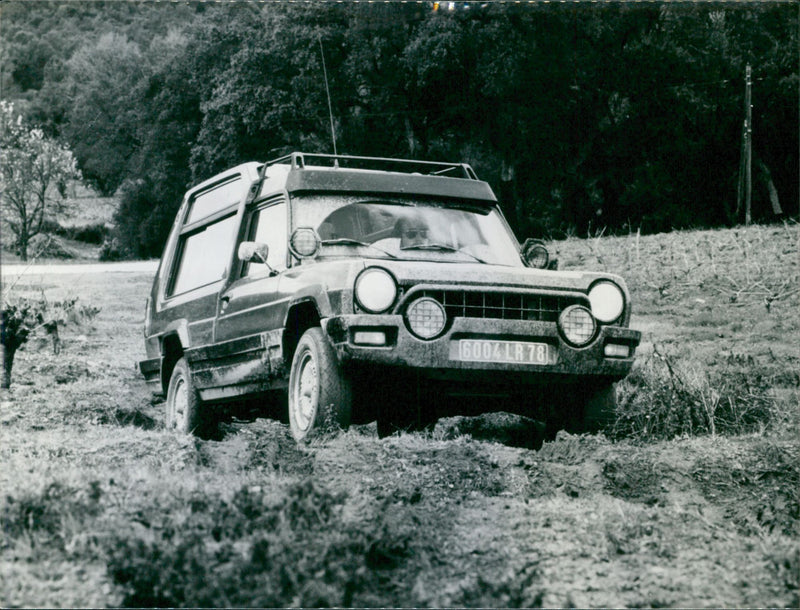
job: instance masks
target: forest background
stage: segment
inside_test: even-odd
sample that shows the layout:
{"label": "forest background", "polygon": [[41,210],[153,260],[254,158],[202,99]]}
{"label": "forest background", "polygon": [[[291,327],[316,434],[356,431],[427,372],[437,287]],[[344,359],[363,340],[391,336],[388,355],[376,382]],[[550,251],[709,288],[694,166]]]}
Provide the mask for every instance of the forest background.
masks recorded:
{"label": "forest background", "polygon": [[728,226],[744,220],[738,201],[745,109],[745,69],[752,65],[753,219],[773,221],[778,200],[784,217],[798,215],[799,157],[798,5],[792,2],[664,3],[549,3],[447,2],[380,3],[8,1],[0,5],[0,95],[32,124],[71,148],[84,178],[104,196],[116,195],[120,203],[115,216],[115,257],[158,257],[183,193],[191,185],[240,162],[271,159],[292,151],[333,153],[323,60],[327,74],[338,153],[469,162],[493,187],[519,236],[557,237],[603,231],[653,233],[679,228]]}

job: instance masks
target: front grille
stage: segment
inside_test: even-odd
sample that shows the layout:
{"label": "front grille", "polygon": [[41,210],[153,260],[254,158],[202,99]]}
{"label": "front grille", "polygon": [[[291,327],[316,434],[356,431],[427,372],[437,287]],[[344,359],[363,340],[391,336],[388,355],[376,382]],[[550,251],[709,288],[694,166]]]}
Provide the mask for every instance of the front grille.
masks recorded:
{"label": "front grille", "polygon": [[424,296],[433,298],[443,305],[449,319],[458,317],[492,319],[557,322],[560,312],[570,305],[580,304],[588,307],[588,300],[578,296],[564,296],[541,294],[527,294],[499,292],[450,290],[423,290],[414,293],[410,300]]}

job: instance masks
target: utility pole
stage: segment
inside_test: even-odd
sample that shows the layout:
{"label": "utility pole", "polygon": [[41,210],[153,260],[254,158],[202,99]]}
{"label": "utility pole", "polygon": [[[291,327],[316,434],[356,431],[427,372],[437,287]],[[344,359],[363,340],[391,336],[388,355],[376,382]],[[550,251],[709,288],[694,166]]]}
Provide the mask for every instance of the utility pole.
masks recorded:
{"label": "utility pole", "polygon": [[742,132],[742,145],[740,159],[739,174],[737,194],[737,203],[735,217],[738,222],[744,201],[745,207],[745,223],[749,226],[751,219],[752,171],[751,173],[752,159],[752,124],[752,113],[751,94],[752,82],[751,67],[748,63],[746,67],[745,116]]}
{"label": "utility pole", "polygon": [[746,70],[746,90],[745,103],[746,107],[745,132],[745,223],[748,226],[751,222],[752,175],[752,105],[751,100],[752,78],[751,66],[747,63]]}

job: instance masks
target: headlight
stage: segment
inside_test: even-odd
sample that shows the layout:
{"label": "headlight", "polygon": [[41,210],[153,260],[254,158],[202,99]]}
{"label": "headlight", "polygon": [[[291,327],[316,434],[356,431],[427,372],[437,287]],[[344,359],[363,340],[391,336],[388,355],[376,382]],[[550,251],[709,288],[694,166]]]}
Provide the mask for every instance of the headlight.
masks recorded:
{"label": "headlight", "polygon": [[600,321],[606,323],[612,322],[618,318],[622,314],[624,307],[624,297],[620,288],[614,283],[607,281],[599,281],[589,291],[589,299],[591,306],[592,314]]}
{"label": "headlight", "polygon": [[369,267],[360,273],[355,282],[355,297],[358,304],[361,308],[370,313],[380,313],[389,309],[395,301],[397,294],[397,286],[395,280],[386,270],[376,267]]}
{"label": "headlight", "polygon": [[591,341],[594,336],[596,328],[596,324],[591,312],[583,306],[577,305],[573,305],[563,310],[559,317],[558,322],[564,336],[568,342],[578,347],[585,345]]}
{"label": "headlight", "polygon": [[432,298],[424,297],[414,301],[408,308],[406,312],[406,318],[410,329],[414,334],[423,339],[430,339],[440,334],[444,328],[446,323],[446,314],[442,305]]}

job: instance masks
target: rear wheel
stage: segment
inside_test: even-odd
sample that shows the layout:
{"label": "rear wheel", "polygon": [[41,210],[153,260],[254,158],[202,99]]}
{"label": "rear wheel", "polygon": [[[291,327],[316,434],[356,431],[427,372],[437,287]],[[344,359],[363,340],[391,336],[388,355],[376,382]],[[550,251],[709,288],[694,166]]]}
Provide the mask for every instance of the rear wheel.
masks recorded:
{"label": "rear wheel", "polygon": [[352,409],[352,393],[350,381],[340,365],[333,349],[320,328],[315,327],[308,330],[302,335],[293,358],[290,372],[288,401],[289,423],[292,434],[297,441],[306,441],[320,434],[338,429],[347,429],[350,424]]}
{"label": "rear wheel", "polygon": [[203,422],[202,413],[202,402],[194,386],[185,358],[180,358],[176,363],[172,371],[167,391],[166,408],[166,428],[171,431],[184,434],[200,433]]}

